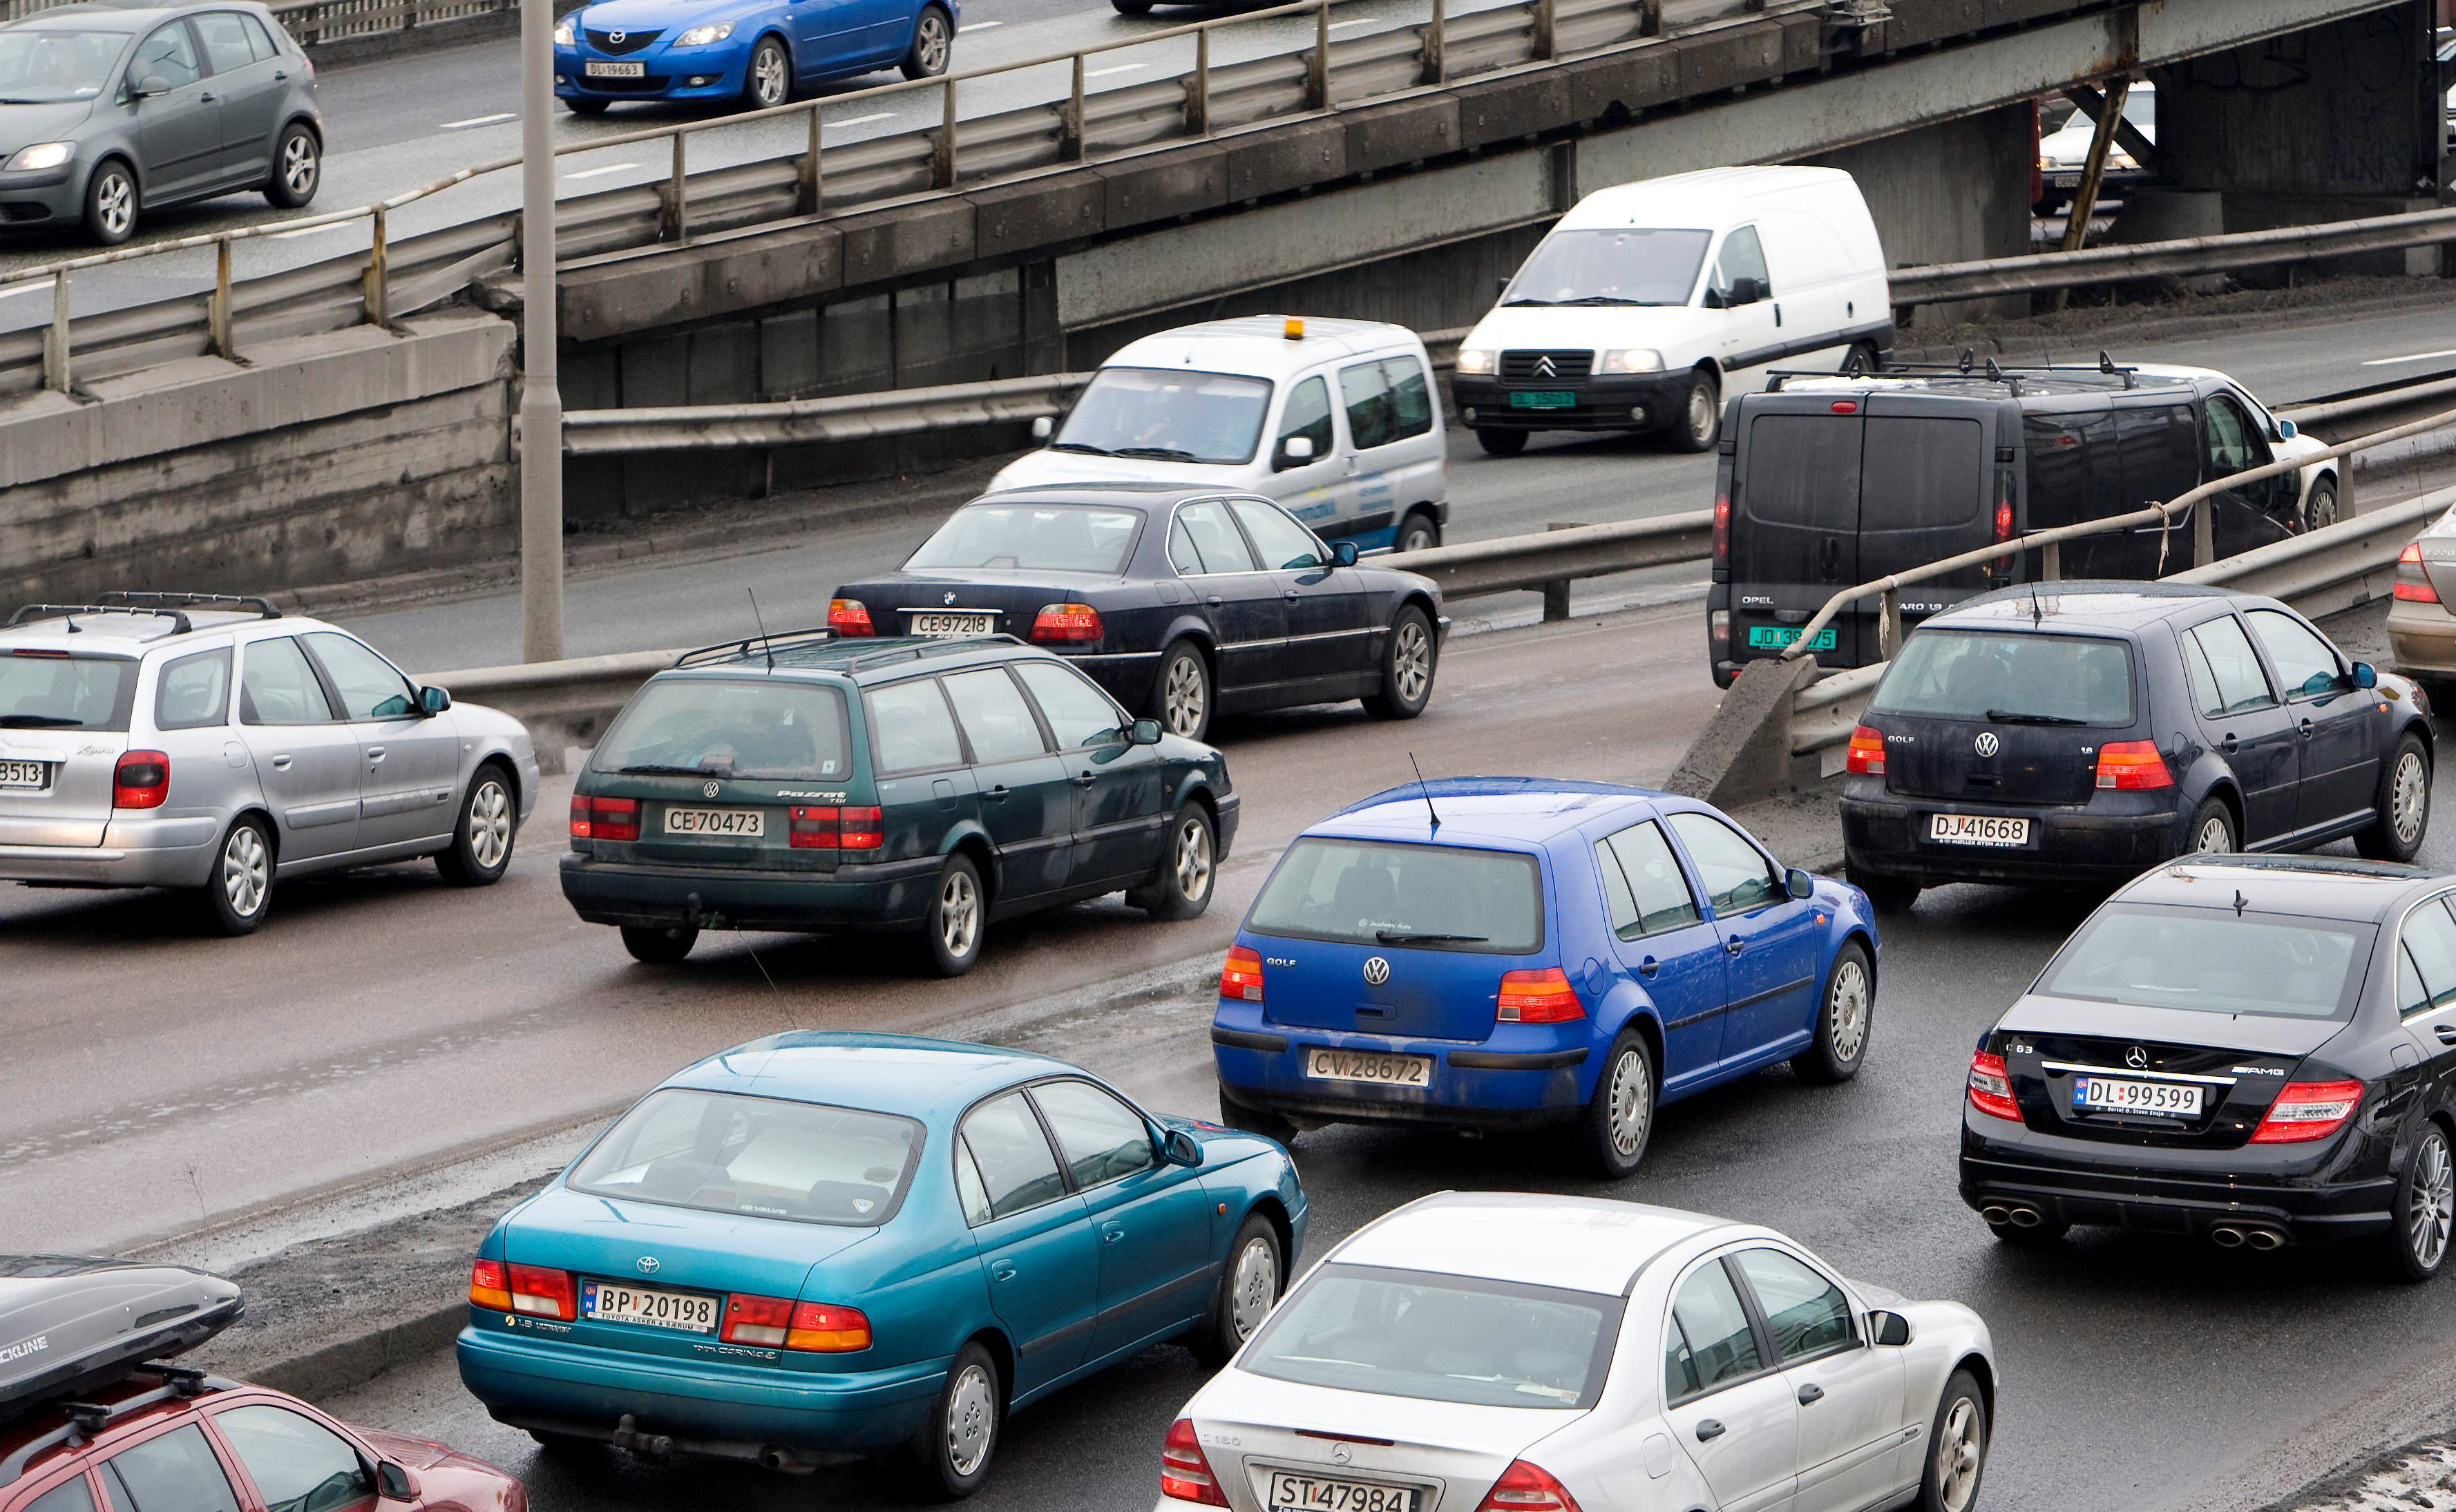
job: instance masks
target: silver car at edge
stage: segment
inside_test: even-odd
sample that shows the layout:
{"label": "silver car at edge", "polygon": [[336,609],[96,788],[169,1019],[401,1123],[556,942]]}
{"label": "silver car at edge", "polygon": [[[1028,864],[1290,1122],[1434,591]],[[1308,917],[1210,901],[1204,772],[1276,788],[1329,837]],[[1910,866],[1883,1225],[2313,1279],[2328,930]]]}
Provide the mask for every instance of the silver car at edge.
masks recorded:
{"label": "silver car at edge", "polygon": [[114,593],[94,605],[24,605],[0,631],[0,879],[37,885],[194,889],[209,927],[233,935],[253,931],[266,917],[276,880],[432,855],[447,883],[491,885],[508,868],[518,825],[534,807],[540,776],[531,738],[520,721],[491,708],[453,704],[444,688],[422,686],[356,637],[317,620],[286,617],[263,600],[207,595]]}

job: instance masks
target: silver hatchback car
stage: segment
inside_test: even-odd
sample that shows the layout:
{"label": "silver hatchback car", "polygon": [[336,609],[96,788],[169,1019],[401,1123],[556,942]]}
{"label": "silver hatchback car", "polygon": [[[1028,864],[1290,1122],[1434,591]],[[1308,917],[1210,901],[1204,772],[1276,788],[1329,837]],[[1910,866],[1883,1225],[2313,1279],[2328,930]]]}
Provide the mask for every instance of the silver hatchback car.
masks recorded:
{"label": "silver hatchback car", "polygon": [[355,637],[318,621],[285,617],[263,600],[204,595],[119,593],[94,605],[25,605],[0,631],[0,878],[47,885],[197,889],[209,925],[231,935],[251,932],[265,919],[276,880],[431,854],[448,883],[490,885],[508,868],[518,824],[533,809],[540,778],[531,738],[521,722],[491,708],[454,705],[443,688],[421,686]]}

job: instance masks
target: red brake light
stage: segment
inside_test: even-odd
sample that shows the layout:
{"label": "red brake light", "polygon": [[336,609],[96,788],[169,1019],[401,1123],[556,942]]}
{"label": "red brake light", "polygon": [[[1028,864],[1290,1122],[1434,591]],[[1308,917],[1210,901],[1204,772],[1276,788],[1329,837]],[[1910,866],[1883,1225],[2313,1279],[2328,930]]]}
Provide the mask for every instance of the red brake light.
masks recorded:
{"label": "red brake light", "polygon": [[1172,1424],[1164,1440],[1160,1483],[1161,1494],[1167,1498],[1223,1508],[1229,1505],[1210,1467],[1190,1420],[1181,1417]]}
{"label": "red brake light", "polygon": [[2437,603],[2443,601],[2426,576],[2417,541],[2406,545],[2398,557],[2392,588],[2392,598],[2403,601]]}
{"label": "red brake light", "polygon": [[2171,774],[2153,741],[2111,742],[2100,746],[2094,782],[2097,788],[2125,790],[2160,788],[2174,786]]}
{"label": "red brake light", "polygon": [[884,847],[883,809],[878,807],[848,807],[840,808],[841,822],[840,846],[849,850],[880,848]]}
{"label": "red brake light", "polygon": [[840,843],[842,810],[835,807],[793,807],[789,813],[788,847],[794,848],[836,848]]}
{"label": "red brake light", "polygon": [[1576,1501],[1555,1477],[1539,1466],[1522,1460],[1513,1461],[1501,1475],[1479,1505],[1477,1512],[1582,1512]]}
{"label": "red brake light", "polygon": [[514,1263],[507,1266],[510,1297],[510,1311],[568,1320],[576,1318],[576,1290],[571,1273],[558,1269]]}
{"label": "red brake light", "polygon": [[129,750],[120,755],[114,770],[113,803],[114,808],[141,809],[159,807],[166,802],[170,778],[168,754],[155,750]]}
{"label": "red brake light", "polygon": [[633,799],[574,795],[570,805],[570,836],[574,839],[635,841],[638,837],[638,801]]}
{"label": "red brake light", "polygon": [[2282,1088],[2250,1138],[2251,1143],[2304,1142],[2321,1139],[2338,1131],[2350,1117],[2360,1101],[2364,1084],[2353,1080],[2319,1082],[2290,1082]]}
{"label": "red brake light", "polygon": [[1251,948],[1237,946],[1230,949],[1224,962],[1219,981],[1219,996],[1233,1000],[1259,1002],[1264,1000],[1262,963],[1259,952]]}
{"label": "red brake light", "polygon": [[2004,1060],[1996,1053],[1982,1051],[1975,1053],[1968,1075],[1968,1098],[1973,1107],[1991,1116],[2016,1122],[2021,1121],[2021,1114],[2010,1092],[2009,1075]]}
{"label": "red brake light", "polygon": [[1846,770],[1850,773],[1883,775],[1886,771],[1886,754],[1883,734],[1873,727],[1862,725],[1853,727],[1846,755]]}
{"label": "red brake light", "polygon": [[1088,643],[1099,641],[1103,632],[1100,616],[1094,606],[1077,602],[1045,604],[1037,613],[1030,634],[1031,641],[1041,643]]}
{"label": "red brake light", "polygon": [[2014,533],[2014,513],[2013,506],[2009,500],[1999,501],[1995,517],[1995,538],[1999,541],[2010,540]]}
{"label": "red brake light", "polygon": [[1832,413],[1845,415],[1855,414],[1858,410],[1858,403],[1853,400],[1836,400],[1832,403],[1831,408]]}
{"label": "red brake light", "polygon": [[1713,505],[1712,521],[1712,556],[1717,564],[1728,562],[1730,504],[1728,490],[1718,492]]}
{"label": "red brake light", "polygon": [[1543,1023],[1563,1022],[1586,1017],[1585,1011],[1565,972],[1559,968],[1521,970],[1504,972],[1498,997],[1498,1019],[1507,1022]]}
{"label": "red brake light", "polygon": [[502,1264],[497,1260],[479,1258],[473,1261],[467,1299],[474,1305],[497,1311],[507,1312],[512,1311],[512,1301]]}
{"label": "red brake light", "polygon": [[837,598],[830,601],[828,623],[830,629],[841,636],[873,636],[875,631],[866,606],[861,601]]}
{"label": "red brake light", "polygon": [[727,1298],[720,1337],[724,1341],[776,1348],[785,1346],[788,1335],[794,1305],[791,1299],[735,1293]]}
{"label": "red brake light", "polygon": [[864,1312],[837,1304],[802,1302],[795,1305],[785,1347],[797,1350],[820,1352],[849,1352],[867,1349],[871,1343],[870,1324]]}

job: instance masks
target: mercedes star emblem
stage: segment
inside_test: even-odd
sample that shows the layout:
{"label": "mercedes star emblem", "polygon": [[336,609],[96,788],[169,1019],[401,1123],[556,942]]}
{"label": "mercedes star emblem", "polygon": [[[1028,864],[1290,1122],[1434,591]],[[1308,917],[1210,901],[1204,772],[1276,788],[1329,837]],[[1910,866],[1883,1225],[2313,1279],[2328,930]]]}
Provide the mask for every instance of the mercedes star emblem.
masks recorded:
{"label": "mercedes star emblem", "polygon": [[2131,1069],[2137,1071],[2146,1070],[2149,1064],[2149,1056],[2142,1047],[2136,1045],[2129,1048],[2125,1055],[2125,1064]]}
{"label": "mercedes star emblem", "polygon": [[1362,975],[1367,984],[1378,987],[1386,983],[1390,974],[1390,966],[1386,959],[1377,955],[1367,959],[1362,968]]}
{"label": "mercedes star emblem", "polygon": [[1975,747],[1977,754],[1982,757],[1994,757],[1999,749],[1999,739],[1994,731],[1983,731],[1975,737]]}
{"label": "mercedes star emblem", "polygon": [[721,790],[719,783],[715,781],[708,781],[704,786],[703,791],[706,798],[712,799],[716,798]]}
{"label": "mercedes star emblem", "polygon": [[1352,1460],[1352,1449],[1346,1442],[1335,1442],[1330,1448],[1330,1457],[1333,1462],[1341,1465],[1349,1464]]}
{"label": "mercedes star emblem", "polygon": [[943,603],[951,606],[956,603],[958,595],[952,590],[944,594]]}
{"label": "mercedes star emblem", "polygon": [[624,31],[614,31],[606,33],[607,39],[611,44],[620,45],[627,39],[627,32]]}
{"label": "mercedes star emblem", "polygon": [[636,1262],[637,1269],[645,1275],[653,1275],[659,1271],[661,1263],[657,1257],[652,1256],[641,1256]]}

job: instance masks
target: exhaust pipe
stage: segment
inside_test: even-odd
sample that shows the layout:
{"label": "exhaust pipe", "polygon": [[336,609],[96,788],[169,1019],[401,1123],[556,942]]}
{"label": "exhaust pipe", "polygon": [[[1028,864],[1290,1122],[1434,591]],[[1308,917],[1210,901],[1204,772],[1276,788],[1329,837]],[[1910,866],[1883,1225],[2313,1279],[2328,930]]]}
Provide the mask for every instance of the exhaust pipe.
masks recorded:
{"label": "exhaust pipe", "polygon": [[2027,1229],[2039,1226],[2043,1220],[2042,1216],[2034,1208],[2022,1206],[2012,1208],[2009,1213],[2010,1220],[2015,1226]]}
{"label": "exhaust pipe", "polygon": [[814,1473],[818,1467],[817,1463],[792,1449],[775,1445],[763,1447],[757,1457],[757,1461],[764,1469],[787,1474],[805,1475]]}
{"label": "exhaust pipe", "polygon": [[2221,1226],[2212,1230],[2210,1234],[2211,1240],[2220,1247],[2231,1249],[2242,1246],[2245,1242],[2246,1237],[2243,1232],[2231,1226]]}
{"label": "exhaust pipe", "polygon": [[2010,1221],[2010,1216],[2008,1210],[2000,1204],[1990,1204],[1980,1208],[1980,1215],[1985,1222],[1992,1226],[2000,1227]]}
{"label": "exhaust pipe", "polygon": [[2251,1248],[2263,1252],[2272,1252],[2282,1247],[2286,1241],[2284,1236],[2275,1231],[2266,1229],[2245,1230],[2244,1240]]}

